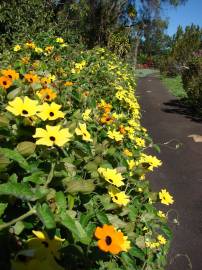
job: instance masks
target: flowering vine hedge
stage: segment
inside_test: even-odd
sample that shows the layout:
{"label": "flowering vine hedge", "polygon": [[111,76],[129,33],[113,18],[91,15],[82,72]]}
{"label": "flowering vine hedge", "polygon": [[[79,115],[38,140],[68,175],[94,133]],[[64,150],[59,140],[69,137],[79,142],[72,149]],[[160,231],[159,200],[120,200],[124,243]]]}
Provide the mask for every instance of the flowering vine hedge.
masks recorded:
{"label": "flowering vine hedge", "polygon": [[167,205],[174,203],[172,196],[165,189],[157,193],[151,192],[146,174],[162,164],[157,158],[142,152],[153,143],[140,123],[140,108],[134,95],[135,83],[132,70],[109,52],[104,49],[96,48],[90,51],[81,51],[65,43],[62,38],[49,38],[45,40],[30,41],[25,44],[17,44],[11,53],[5,53],[2,63],[0,82],[1,100],[0,129],[1,133],[0,164],[1,175],[0,186],[0,237],[12,238],[14,243],[9,251],[9,259],[12,270],[35,269],[57,270],[64,269],[111,269],[115,270],[128,269],[164,269],[171,234],[166,224],[167,218],[166,214],[156,209],[153,204],[157,201]]}

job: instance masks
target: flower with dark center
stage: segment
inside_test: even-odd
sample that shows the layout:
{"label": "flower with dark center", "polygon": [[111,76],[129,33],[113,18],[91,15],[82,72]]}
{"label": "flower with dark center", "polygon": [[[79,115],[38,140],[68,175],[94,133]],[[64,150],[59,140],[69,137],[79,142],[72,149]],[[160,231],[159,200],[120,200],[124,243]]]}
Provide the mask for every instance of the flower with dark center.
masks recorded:
{"label": "flower with dark center", "polygon": [[26,117],[30,117],[33,116],[37,113],[38,109],[38,101],[30,99],[30,98],[26,96],[23,98],[17,97],[12,101],[10,101],[8,106],[5,108],[9,111],[16,116],[20,116],[19,115]]}

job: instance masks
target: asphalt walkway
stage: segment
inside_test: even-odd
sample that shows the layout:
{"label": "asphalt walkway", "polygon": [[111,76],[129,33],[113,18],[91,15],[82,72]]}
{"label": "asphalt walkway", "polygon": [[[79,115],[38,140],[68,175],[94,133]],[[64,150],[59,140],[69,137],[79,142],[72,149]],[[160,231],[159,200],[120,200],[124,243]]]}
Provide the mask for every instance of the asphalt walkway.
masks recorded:
{"label": "asphalt walkway", "polygon": [[202,124],[201,120],[194,117],[192,113],[169,93],[158,78],[151,76],[139,79],[137,93],[142,110],[142,123],[148,130],[153,139],[154,143],[161,144],[161,154],[155,153],[163,162],[162,166],[149,176],[153,190],[158,191],[162,188],[166,188],[173,196],[175,200],[175,204],[163,209],[172,210],[169,215],[170,225],[173,231],[174,236],[168,260],[168,265],[167,270],[186,270],[190,269],[197,270],[202,270],[202,142],[194,142],[198,135],[202,135]]}

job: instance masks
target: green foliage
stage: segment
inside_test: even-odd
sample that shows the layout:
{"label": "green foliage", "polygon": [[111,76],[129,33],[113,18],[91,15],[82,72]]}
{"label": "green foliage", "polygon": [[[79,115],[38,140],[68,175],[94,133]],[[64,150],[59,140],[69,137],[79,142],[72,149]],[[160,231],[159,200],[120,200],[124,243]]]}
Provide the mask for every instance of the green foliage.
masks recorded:
{"label": "green foliage", "polygon": [[194,56],[193,58],[186,63],[187,68],[182,71],[182,78],[183,86],[185,90],[189,100],[193,107],[201,112],[202,98],[202,57],[200,56],[198,57]]}
{"label": "green foliage", "polygon": [[190,60],[192,57],[193,52],[197,51],[198,50],[202,47],[202,29],[198,26],[192,24],[192,25],[186,27],[184,32],[182,33],[180,27],[176,36],[176,40],[172,49],[172,56],[179,65],[186,65],[186,62]]}
{"label": "green foliage", "polygon": [[12,0],[8,1],[1,1],[0,6],[0,29],[1,37],[0,39],[1,43],[1,47],[7,47],[7,45],[12,43],[13,41],[24,40],[26,35],[27,40],[32,38],[35,34],[41,32],[42,29],[45,32],[49,30],[52,26],[53,14],[54,16],[52,2],[47,0],[21,0],[19,1]]}

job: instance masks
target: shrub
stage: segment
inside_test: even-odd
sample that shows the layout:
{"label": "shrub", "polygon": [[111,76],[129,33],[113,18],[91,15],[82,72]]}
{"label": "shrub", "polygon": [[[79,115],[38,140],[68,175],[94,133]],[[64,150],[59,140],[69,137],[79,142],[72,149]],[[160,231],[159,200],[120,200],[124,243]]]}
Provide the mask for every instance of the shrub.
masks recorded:
{"label": "shrub", "polygon": [[169,77],[174,77],[180,74],[180,70],[178,65],[175,59],[173,58],[175,57],[169,56],[162,56],[159,60],[159,67],[161,74],[162,74]]}
{"label": "shrub", "polygon": [[190,102],[197,110],[201,108],[202,102],[202,58],[199,53],[199,55],[195,54],[196,55],[192,57],[192,59],[187,62],[186,66],[187,67],[183,69],[182,74],[182,80],[184,88],[187,94],[188,98]]}
{"label": "shrub", "polygon": [[13,270],[27,270],[35,268],[48,270],[77,269],[110,269],[125,270],[146,268],[156,270],[165,266],[167,253],[171,236],[170,231],[167,226],[167,216],[153,206],[156,201],[168,205],[173,203],[172,197],[165,189],[157,193],[151,192],[146,174],[162,164],[156,157],[144,154],[143,149],[151,146],[152,142],[145,129],[141,127],[139,106],[134,94],[135,84],[132,70],[107,50],[99,48],[88,51],[77,50],[64,42],[62,38],[48,38],[14,45],[14,53],[5,52],[2,62],[3,67],[0,78],[1,102],[0,129],[1,133],[0,164],[1,175],[0,186],[0,236],[4,243],[4,254],[7,249],[7,255],[0,259],[0,269],[10,262]]}

